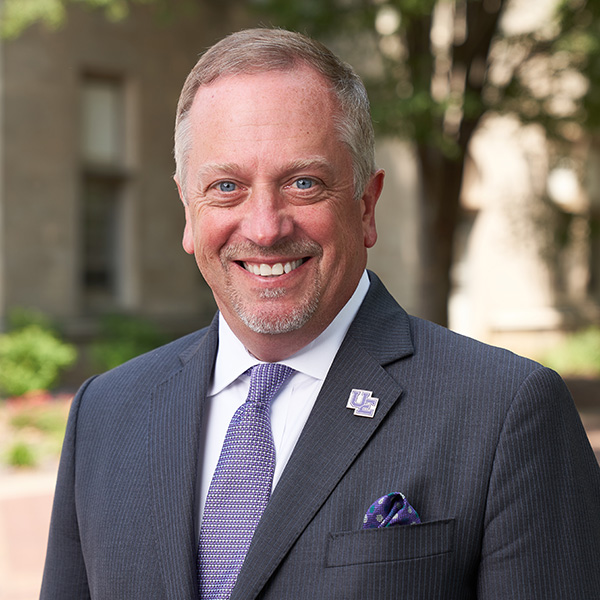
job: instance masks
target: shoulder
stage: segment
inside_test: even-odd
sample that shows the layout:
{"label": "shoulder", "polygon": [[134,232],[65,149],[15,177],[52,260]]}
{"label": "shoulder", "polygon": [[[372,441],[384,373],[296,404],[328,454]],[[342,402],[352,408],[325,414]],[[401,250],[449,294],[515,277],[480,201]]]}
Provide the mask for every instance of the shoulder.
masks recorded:
{"label": "shoulder", "polygon": [[408,315],[411,335],[415,349],[415,354],[420,355],[425,354],[443,359],[457,361],[464,361],[467,356],[470,361],[491,361],[501,364],[519,365],[526,369],[534,369],[540,366],[536,361],[520,356],[509,350],[482,342],[420,318]]}
{"label": "shoulder", "polygon": [[534,402],[542,402],[548,406],[556,402],[572,404],[570,395],[562,379],[557,373],[535,361],[516,354],[509,350],[487,344],[454,332],[425,320],[410,316],[409,321],[414,350],[413,357],[404,368],[412,374],[411,381],[419,381],[418,386],[436,387],[443,390],[442,395],[447,398],[461,399],[472,406],[489,407],[494,404],[494,409],[508,410],[515,400],[519,402],[526,398]]}
{"label": "shoulder", "polygon": [[536,361],[516,354],[510,350],[487,344],[414,316],[409,316],[410,329],[414,348],[414,357],[417,363],[428,363],[433,367],[444,368],[452,378],[461,378],[467,374],[477,373],[481,379],[494,380],[500,377],[504,379],[513,377],[520,379],[538,370],[547,370]]}

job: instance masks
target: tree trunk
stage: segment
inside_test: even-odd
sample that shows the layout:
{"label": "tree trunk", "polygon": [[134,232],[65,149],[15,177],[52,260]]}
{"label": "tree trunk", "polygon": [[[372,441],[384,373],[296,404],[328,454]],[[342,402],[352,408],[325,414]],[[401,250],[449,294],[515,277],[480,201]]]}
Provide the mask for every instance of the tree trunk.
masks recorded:
{"label": "tree trunk", "polygon": [[421,303],[418,312],[420,316],[444,326],[448,326],[448,303],[451,290],[451,270],[453,262],[454,235],[458,221],[464,160],[450,158],[444,155],[441,149],[429,145],[421,144],[417,148],[421,172],[421,215],[419,245],[421,271],[419,296]]}
{"label": "tree trunk", "polygon": [[[419,314],[428,319],[443,325],[448,325],[448,303],[451,290],[451,271],[453,263],[454,236],[459,216],[461,191],[465,159],[469,143],[485,110],[481,99],[486,70],[482,66],[488,65],[491,45],[506,0],[499,0],[494,3],[479,0],[466,3],[467,38],[454,48],[452,59],[452,72],[449,76],[451,81],[464,76],[463,100],[477,98],[477,103],[470,102],[468,110],[461,121],[456,143],[461,156],[453,159],[444,154],[441,148],[425,141],[418,142],[417,150],[420,164],[422,186],[420,236],[421,276],[420,297],[422,305]],[[419,21],[420,27],[415,28],[413,23],[407,33],[413,83],[417,82],[422,90],[427,89],[433,72],[433,66],[427,71],[420,62],[424,53],[423,44],[430,42],[431,16],[425,14]],[[433,118],[426,126],[433,128],[442,127],[442,123]]]}

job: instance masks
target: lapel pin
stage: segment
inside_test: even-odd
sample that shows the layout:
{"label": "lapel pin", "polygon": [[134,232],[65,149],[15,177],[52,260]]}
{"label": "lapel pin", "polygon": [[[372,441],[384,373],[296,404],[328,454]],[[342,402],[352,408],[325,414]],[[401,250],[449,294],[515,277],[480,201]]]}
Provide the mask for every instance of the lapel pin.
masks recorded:
{"label": "lapel pin", "polygon": [[372,418],[374,415],[379,399],[372,397],[372,392],[368,390],[352,389],[350,393],[346,407],[354,410],[354,415]]}

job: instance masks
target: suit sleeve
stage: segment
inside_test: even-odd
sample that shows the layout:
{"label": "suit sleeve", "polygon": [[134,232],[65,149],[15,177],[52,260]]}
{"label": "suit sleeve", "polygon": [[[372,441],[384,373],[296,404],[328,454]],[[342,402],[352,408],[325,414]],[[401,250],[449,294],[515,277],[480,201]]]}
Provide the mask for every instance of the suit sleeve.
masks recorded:
{"label": "suit sleeve", "polygon": [[547,600],[568,598],[572,600],[600,600],[600,470],[570,395],[564,383],[556,373],[540,367],[525,380],[512,402],[505,419],[491,473],[482,545],[477,597],[481,600],[507,599]]}
{"label": "suit sleeve", "polygon": [[75,491],[76,427],[79,408],[89,380],[79,391],[72,404],[62,451],[53,506],[45,566],[40,596],[40,600],[84,600],[90,598],[84,558],[82,551],[78,525]]}

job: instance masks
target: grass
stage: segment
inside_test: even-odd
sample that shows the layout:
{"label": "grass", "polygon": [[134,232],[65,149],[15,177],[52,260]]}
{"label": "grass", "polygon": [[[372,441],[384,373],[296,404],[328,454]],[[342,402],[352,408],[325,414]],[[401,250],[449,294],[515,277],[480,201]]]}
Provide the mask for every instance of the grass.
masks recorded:
{"label": "grass", "polygon": [[540,358],[540,362],[559,372],[562,376],[589,377],[600,377],[600,327],[590,327],[570,335],[561,343],[547,350],[545,354]]}

